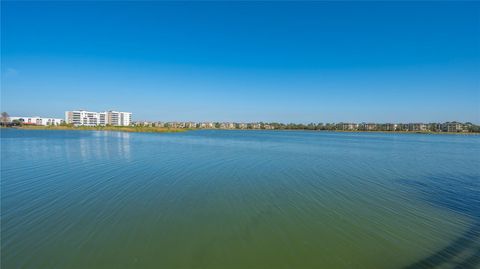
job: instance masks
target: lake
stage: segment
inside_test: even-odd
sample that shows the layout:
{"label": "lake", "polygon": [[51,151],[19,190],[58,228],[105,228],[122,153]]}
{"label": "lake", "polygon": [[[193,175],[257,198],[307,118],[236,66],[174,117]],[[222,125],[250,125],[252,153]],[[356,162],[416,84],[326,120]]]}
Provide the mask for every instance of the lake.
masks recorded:
{"label": "lake", "polygon": [[480,268],[480,135],[445,135],[319,132],[297,131],[231,131],[207,130],[168,134],[79,131],[58,131],[1,129],[1,268],[276,268]]}

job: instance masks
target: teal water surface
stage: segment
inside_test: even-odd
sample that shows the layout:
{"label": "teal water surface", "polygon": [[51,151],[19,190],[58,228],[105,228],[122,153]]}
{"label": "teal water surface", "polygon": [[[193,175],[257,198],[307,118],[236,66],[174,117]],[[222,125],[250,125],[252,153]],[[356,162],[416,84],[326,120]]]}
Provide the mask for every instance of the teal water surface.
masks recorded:
{"label": "teal water surface", "polygon": [[1,268],[333,268],[480,268],[480,137],[471,135],[442,135],[281,131],[194,131],[170,134],[78,131],[1,130]]}

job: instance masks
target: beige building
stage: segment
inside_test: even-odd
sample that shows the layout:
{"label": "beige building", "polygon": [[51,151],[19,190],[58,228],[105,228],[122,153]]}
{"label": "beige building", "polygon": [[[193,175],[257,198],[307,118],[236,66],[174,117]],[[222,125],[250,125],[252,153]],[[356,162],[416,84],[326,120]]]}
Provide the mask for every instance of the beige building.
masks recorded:
{"label": "beige building", "polygon": [[426,124],[420,123],[412,123],[408,124],[408,131],[427,131],[427,129],[428,129]]}
{"label": "beige building", "polygon": [[359,130],[368,131],[373,131],[377,130],[377,124],[373,123],[361,123],[359,126]]}
{"label": "beige building", "polygon": [[358,125],[354,123],[339,123],[338,125],[337,123],[337,128],[340,130],[348,131],[352,131],[357,129]]}
{"label": "beige building", "polygon": [[463,132],[463,124],[456,122],[448,122],[443,124],[442,129],[445,132]]}

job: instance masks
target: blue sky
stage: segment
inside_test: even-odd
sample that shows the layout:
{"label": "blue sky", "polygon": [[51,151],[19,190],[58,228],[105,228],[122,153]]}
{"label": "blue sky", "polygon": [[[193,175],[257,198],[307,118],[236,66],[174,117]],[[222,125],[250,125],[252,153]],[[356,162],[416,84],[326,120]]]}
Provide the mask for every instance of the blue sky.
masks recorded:
{"label": "blue sky", "polygon": [[63,117],[65,110],[82,108],[96,111],[111,109],[134,112],[134,120],[200,121],[358,122],[445,121],[456,120],[480,123],[480,3],[470,2],[175,2],[43,2],[2,2],[1,17],[1,46],[2,110],[12,115],[34,115]]}

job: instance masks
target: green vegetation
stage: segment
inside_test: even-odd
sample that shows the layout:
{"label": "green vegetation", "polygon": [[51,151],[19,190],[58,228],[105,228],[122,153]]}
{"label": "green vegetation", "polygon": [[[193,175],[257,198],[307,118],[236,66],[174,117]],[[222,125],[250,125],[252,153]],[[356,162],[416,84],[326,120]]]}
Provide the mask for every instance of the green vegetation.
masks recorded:
{"label": "green vegetation", "polygon": [[2,112],[0,116],[0,125],[5,126],[9,123],[9,114],[6,112]]}
{"label": "green vegetation", "polygon": [[97,131],[108,131],[129,132],[162,133],[179,132],[183,132],[188,129],[169,128],[157,127],[135,126],[74,126],[70,124],[64,124],[56,126],[52,125],[48,126],[24,125],[16,127],[14,127],[19,129],[40,130],[74,130]]}

